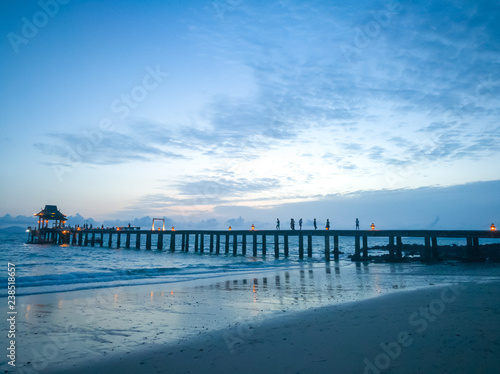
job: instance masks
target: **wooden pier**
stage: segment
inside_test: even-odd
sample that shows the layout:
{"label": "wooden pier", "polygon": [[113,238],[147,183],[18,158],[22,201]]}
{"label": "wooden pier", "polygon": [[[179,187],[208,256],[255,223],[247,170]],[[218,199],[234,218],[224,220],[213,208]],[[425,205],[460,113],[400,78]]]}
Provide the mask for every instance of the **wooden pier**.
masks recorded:
{"label": "wooden pier", "polygon": [[324,242],[323,253],[325,261],[331,261],[331,253],[335,262],[340,258],[339,238],[348,237],[354,240],[354,252],[351,260],[360,261],[368,260],[368,238],[387,237],[389,262],[402,259],[403,238],[423,238],[425,244],[420,254],[421,261],[428,262],[437,260],[439,256],[438,238],[461,238],[467,241],[467,259],[473,261],[479,259],[479,239],[500,239],[500,232],[491,230],[485,231],[461,230],[263,230],[259,231],[241,230],[183,230],[175,231],[153,230],[139,230],[132,228],[92,228],[50,228],[44,227],[36,229],[28,229],[29,234],[28,243],[71,244],[81,246],[94,246],[114,248],[133,248],[140,249],[145,238],[145,250],[164,250],[167,240],[169,251],[177,251],[176,243],[180,243],[180,251],[185,252],[208,252],[216,254],[251,255],[255,257],[259,255],[268,256],[268,246],[275,258],[286,257],[290,254],[289,237],[298,237],[298,255],[300,259],[313,256],[313,251],[319,249],[313,247],[312,241],[313,237],[320,237]]}

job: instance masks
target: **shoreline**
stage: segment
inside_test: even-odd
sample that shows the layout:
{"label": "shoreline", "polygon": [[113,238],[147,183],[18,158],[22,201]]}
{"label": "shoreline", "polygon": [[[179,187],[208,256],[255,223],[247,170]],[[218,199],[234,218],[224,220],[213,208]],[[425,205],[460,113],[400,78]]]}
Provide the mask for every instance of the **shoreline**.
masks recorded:
{"label": "shoreline", "polygon": [[484,283],[472,283],[420,289],[389,294],[365,300],[327,306],[282,317],[275,317],[252,324],[241,324],[230,328],[201,335],[182,344],[163,346],[73,368],[49,372],[85,373],[137,373],[141,372],[156,373],[274,373],[381,373],[387,371],[393,373],[419,372],[436,373],[446,372],[461,373],[478,372],[495,374],[500,366],[500,328],[497,324],[500,307],[496,297],[500,291],[500,281]]}

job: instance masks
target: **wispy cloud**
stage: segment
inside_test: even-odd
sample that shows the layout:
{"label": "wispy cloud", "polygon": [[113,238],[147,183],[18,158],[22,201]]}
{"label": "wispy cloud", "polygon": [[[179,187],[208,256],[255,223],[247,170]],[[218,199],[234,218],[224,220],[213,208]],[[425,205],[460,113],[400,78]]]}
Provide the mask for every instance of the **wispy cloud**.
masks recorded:
{"label": "wispy cloud", "polygon": [[181,150],[186,148],[184,144],[169,135],[169,131],[157,125],[153,127],[150,123],[134,123],[131,125],[123,126],[120,131],[106,132],[93,132],[89,130],[78,133],[52,133],[47,135],[48,141],[44,143],[34,143],[35,147],[45,154],[53,157],[53,164],[64,164],[68,158],[78,163],[93,165],[112,165],[138,161],[151,162],[159,159],[181,159],[186,157]]}

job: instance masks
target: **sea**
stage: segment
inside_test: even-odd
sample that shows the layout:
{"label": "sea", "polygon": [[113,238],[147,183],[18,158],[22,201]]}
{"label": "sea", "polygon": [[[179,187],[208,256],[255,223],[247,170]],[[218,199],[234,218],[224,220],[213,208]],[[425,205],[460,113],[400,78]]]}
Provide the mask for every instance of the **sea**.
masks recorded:
{"label": "sea", "polygon": [[[28,233],[16,233],[0,232],[0,259],[5,268],[0,289],[0,297],[7,297],[7,263],[14,264],[16,271],[16,296],[113,287],[153,284],[164,284],[214,279],[230,275],[254,274],[275,271],[298,269],[306,264],[310,267],[324,267],[324,240],[320,238],[313,238],[313,257],[300,260],[298,256],[298,239],[293,237],[289,239],[290,255],[285,258],[282,253],[280,259],[275,259],[272,238],[267,242],[268,254],[264,258],[261,254],[260,242],[258,250],[259,256],[243,255],[203,253],[181,252],[179,239],[175,251],[146,250],[144,245],[139,249],[132,249],[67,245],[37,244],[27,244]],[[456,263],[441,264],[439,272],[437,266],[431,267],[415,262],[398,266],[396,273],[403,275],[434,273],[453,274]],[[348,269],[357,266],[348,258],[354,251],[354,238],[340,238],[340,260],[334,263],[336,267]],[[396,271],[388,264],[372,264],[372,269],[382,273]],[[441,239],[439,245],[464,245],[466,240],[456,239]],[[370,238],[368,246],[387,245],[387,238]],[[407,238],[404,243],[413,244],[424,244],[423,240]],[[370,250],[370,255],[382,255],[388,252],[381,250]],[[496,267],[495,263],[481,266],[476,272],[481,277],[481,269],[487,266]],[[283,243],[279,248],[283,252]],[[418,277],[413,283],[418,284]],[[469,269],[476,268],[470,265]]]}

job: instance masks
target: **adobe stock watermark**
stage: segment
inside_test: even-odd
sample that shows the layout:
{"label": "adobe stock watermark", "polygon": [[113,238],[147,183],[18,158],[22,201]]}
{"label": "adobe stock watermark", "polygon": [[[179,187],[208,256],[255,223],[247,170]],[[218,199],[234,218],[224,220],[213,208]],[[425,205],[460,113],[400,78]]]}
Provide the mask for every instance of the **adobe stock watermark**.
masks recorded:
{"label": "adobe stock watermark", "polygon": [[[429,328],[430,324],[436,322],[440,316],[444,313],[448,305],[456,301],[457,297],[460,296],[465,287],[460,284],[443,288],[439,297],[434,299],[425,307],[422,306],[416,311],[411,314],[408,319],[409,324],[417,334],[422,334]],[[412,336],[409,331],[405,330],[398,333],[394,341],[387,343],[381,343],[380,345],[382,352],[378,354],[371,360],[367,358],[364,361],[364,367],[363,374],[379,374],[390,367],[392,362],[400,357],[404,349],[412,345],[415,340]]]}
{"label": "adobe stock watermark", "polygon": [[379,37],[383,29],[387,27],[391,22],[394,16],[400,13],[403,8],[402,4],[397,0],[389,0],[385,5],[385,9],[370,12],[371,19],[362,26],[358,26],[354,28],[354,32],[351,43],[340,43],[339,47],[346,61],[350,63],[353,59],[353,56],[360,56],[363,49],[369,46],[375,39]]}
{"label": "adobe stock watermark", "polygon": [[21,19],[22,25],[19,33],[10,32],[6,35],[15,53],[19,53],[19,49],[20,45],[26,45],[31,40],[37,36],[41,28],[45,27],[49,23],[50,19],[56,17],[60,10],[60,5],[66,5],[70,0],[41,0],[37,3],[41,10],[35,12],[31,17],[22,17]]}
{"label": "adobe stock watermark", "polygon": [[[101,144],[103,141],[105,134],[112,132],[114,129],[113,121],[109,118],[104,118],[99,121],[97,129],[88,130],[86,129],[81,132],[82,138],[75,146],[71,147],[67,144],[65,147],[64,161],[60,163],[53,163],[52,168],[59,182],[63,182],[63,176],[82,164]],[[121,94],[121,96],[113,101],[110,106],[111,111],[119,116],[121,120],[127,118],[133,110],[137,108],[141,102],[145,101],[150,92],[158,88],[169,74],[161,70],[159,64],[155,68],[147,66],[145,75],[140,84],[132,88],[129,92]]]}
{"label": "adobe stock watermark", "polygon": [[260,326],[264,321],[264,317],[259,315],[251,320],[246,320],[240,317],[231,330],[228,330],[223,333],[223,337],[227,347],[231,354],[235,352],[235,346],[243,344],[250,339],[254,332],[256,327]]}

